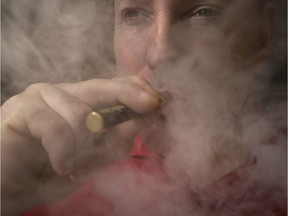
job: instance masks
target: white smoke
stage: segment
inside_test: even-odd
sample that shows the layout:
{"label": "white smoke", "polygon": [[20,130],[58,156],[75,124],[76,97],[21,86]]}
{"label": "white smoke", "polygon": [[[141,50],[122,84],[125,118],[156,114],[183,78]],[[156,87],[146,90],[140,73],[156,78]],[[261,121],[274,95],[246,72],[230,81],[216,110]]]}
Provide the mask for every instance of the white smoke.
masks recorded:
{"label": "white smoke", "polygon": [[[171,99],[161,112],[165,118],[164,124],[149,122],[142,132],[146,142],[156,150],[166,148],[164,167],[172,182],[168,182],[168,177],[147,172],[142,172],[130,165],[124,166],[98,176],[94,184],[96,193],[114,203],[114,214],[121,216],[138,215],[142,216],[231,215],[245,215],[245,210],[261,204],[255,202],[227,201],[229,193],[247,191],[256,181],[258,186],[253,193],[257,199],[267,193],[271,195],[271,199],[284,207],[286,184],[286,137],[283,131],[286,124],[286,107],[282,89],[278,90],[271,87],[269,81],[271,74],[270,65],[261,65],[247,72],[226,61],[220,50],[224,47],[214,47],[212,43],[208,43],[203,47],[197,47],[180,61],[159,68],[151,81],[153,86],[161,91],[168,91],[172,94]],[[113,50],[113,2],[92,0],[77,1],[73,0],[47,0],[37,1],[29,0],[21,1],[3,1],[4,13],[2,42],[3,86],[8,95],[15,94],[34,82],[73,82],[98,77],[110,77],[116,74]],[[242,179],[235,191],[226,190],[228,184],[221,185],[216,198],[203,195],[207,186],[216,182],[232,170],[236,170],[248,161],[250,162],[257,157],[257,163],[239,171]],[[278,64],[283,58],[283,45],[287,42],[279,35],[272,60]],[[94,211],[106,211],[105,207],[98,206],[91,199],[88,206]],[[260,211],[259,215],[273,215],[270,211],[271,203]],[[214,201],[216,206],[211,210]],[[166,89],[160,89],[163,84]],[[203,204],[198,204],[199,198]],[[264,106],[262,110],[257,109]]]}
{"label": "white smoke", "polygon": [[3,1],[3,14],[2,51],[3,83],[4,89],[7,95],[3,94],[3,99],[23,90],[32,83],[39,82],[46,82],[53,83],[79,81],[89,79],[96,77],[111,77],[111,74],[115,74],[113,48],[113,9],[111,1],[96,1],[90,0],[80,1],[65,0],[39,1],[27,0],[21,1]]}

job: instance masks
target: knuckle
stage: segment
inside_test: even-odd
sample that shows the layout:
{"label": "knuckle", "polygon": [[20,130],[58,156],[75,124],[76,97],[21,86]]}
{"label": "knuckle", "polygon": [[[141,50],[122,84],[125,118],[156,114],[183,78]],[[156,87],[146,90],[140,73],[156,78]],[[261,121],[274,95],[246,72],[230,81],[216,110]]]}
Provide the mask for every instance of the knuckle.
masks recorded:
{"label": "knuckle", "polygon": [[26,94],[22,93],[17,95],[16,95],[12,97],[8,100],[6,102],[4,105],[5,107],[11,111],[12,110],[23,110],[25,107],[25,110],[30,103],[29,102],[31,99],[31,97],[28,97]]}
{"label": "knuckle", "polygon": [[152,91],[151,87],[152,89],[152,87],[150,83],[146,80],[137,75],[133,75],[129,77],[128,78],[128,82],[135,84],[139,87],[137,88],[141,88],[147,90]]}
{"label": "knuckle", "polygon": [[132,81],[122,80],[124,81],[120,81],[119,84],[120,88],[123,88],[131,91],[135,90],[134,91],[140,88],[140,86],[136,83]]}
{"label": "knuckle", "polygon": [[136,75],[134,79],[133,77],[135,76],[131,76],[127,77],[115,77],[111,79],[109,83],[115,90],[116,91],[122,92],[123,90],[126,91],[134,91],[139,89],[141,85],[139,84],[140,82],[140,80],[137,81],[135,80],[139,78],[135,78],[137,77]]}
{"label": "knuckle", "polygon": [[4,123],[4,119],[6,120],[9,116],[17,114],[18,110],[22,108],[23,106],[19,95],[15,95],[9,99],[2,105],[1,110],[1,118]]}
{"label": "knuckle", "polygon": [[4,106],[13,108],[12,107],[16,105],[18,105],[16,104],[23,100],[23,96],[21,94],[17,94],[19,95],[16,95],[8,99],[3,105]]}
{"label": "knuckle", "polygon": [[137,83],[129,83],[131,84],[126,86],[128,87],[127,91],[131,91],[131,92],[133,91],[138,93],[138,95],[142,93],[147,91],[143,86]]}
{"label": "knuckle", "polygon": [[72,85],[74,84],[72,83],[57,83],[59,84],[54,84],[55,87],[64,88],[67,86]]}
{"label": "knuckle", "polygon": [[43,89],[50,87],[52,85],[45,83],[33,83],[35,84],[31,84],[30,87],[29,85],[25,91],[28,92],[38,92]]}
{"label": "knuckle", "polygon": [[83,84],[83,82],[77,82],[75,83],[61,83],[53,85],[53,87],[60,89],[68,93],[72,91],[73,93],[73,90],[78,89],[76,88],[80,86],[79,85]]}

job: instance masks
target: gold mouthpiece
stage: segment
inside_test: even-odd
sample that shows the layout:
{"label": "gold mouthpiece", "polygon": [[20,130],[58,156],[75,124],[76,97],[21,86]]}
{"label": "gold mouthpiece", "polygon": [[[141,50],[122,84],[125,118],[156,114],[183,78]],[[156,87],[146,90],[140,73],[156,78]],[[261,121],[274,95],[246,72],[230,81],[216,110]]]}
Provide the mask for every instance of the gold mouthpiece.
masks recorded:
{"label": "gold mouthpiece", "polygon": [[86,126],[91,132],[96,133],[100,132],[104,129],[112,127],[119,124],[130,120],[134,118],[136,118],[140,116],[141,115],[133,111],[127,107],[123,105],[119,105],[109,108],[100,110],[96,112],[95,111],[88,114],[86,118]]}

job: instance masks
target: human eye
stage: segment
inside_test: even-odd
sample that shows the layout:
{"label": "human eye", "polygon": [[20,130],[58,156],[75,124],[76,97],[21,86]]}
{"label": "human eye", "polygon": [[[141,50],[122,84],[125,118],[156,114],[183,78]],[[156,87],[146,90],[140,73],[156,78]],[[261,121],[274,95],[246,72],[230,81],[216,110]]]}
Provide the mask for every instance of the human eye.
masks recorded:
{"label": "human eye", "polygon": [[121,13],[121,18],[122,22],[126,24],[131,26],[136,25],[140,25],[146,23],[150,18],[150,14],[149,12],[139,8],[126,8],[128,9],[124,9]]}
{"label": "human eye", "polygon": [[191,18],[195,19],[195,18],[199,19],[203,19],[207,20],[210,19],[214,19],[220,16],[222,12],[221,8],[214,6],[198,6],[200,7],[193,8],[193,10],[188,13],[188,16]]}
{"label": "human eye", "polygon": [[208,8],[201,8],[197,10],[196,11],[194,15],[194,16],[199,17],[211,18],[212,17],[218,17],[220,14],[220,10],[215,8],[210,8],[206,7]]}

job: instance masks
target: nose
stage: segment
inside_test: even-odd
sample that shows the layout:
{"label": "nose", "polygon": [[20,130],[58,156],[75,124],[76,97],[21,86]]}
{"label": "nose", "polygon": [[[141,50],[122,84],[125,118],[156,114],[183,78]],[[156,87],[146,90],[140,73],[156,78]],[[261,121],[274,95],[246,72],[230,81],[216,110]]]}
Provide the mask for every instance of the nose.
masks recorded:
{"label": "nose", "polygon": [[151,69],[154,69],[158,67],[163,64],[173,62],[179,57],[180,51],[179,46],[178,48],[177,43],[178,39],[174,36],[176,35],[172,27],[173,27],[171,23],[167,22],[162,21],[157,22],[152,31],[151,35],[151,39],[149,48],[147,52],[146,60],[148,65]]}

